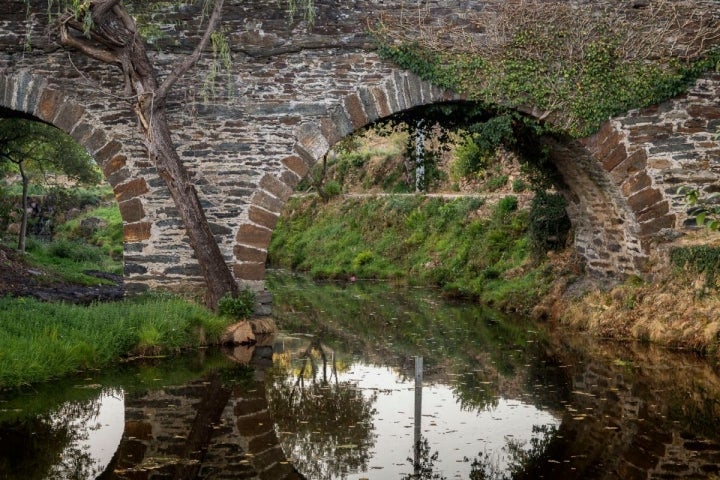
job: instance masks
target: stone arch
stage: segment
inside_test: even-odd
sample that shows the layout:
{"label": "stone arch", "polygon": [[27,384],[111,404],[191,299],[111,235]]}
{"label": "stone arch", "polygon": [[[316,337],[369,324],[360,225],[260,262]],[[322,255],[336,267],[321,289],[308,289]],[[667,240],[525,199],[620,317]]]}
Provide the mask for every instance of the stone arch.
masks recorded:
{"label": "stone arch", "polygon": [[[591,272],[605,276],[623,276],[643,272],[648,257],[642,237],[670,223],[674,219],[664,216],[662,205],[648,209],[637,195],[642,185],[642,154],[635,152],[628,152],[611,122],[607,122],[598,134],[583,140],[563,143],[547,141],[552,153],[551,157],[564,182],[561,188],[569,203],[568,210],[575,233],[575,247]],[[262,284],[270,239],[282,209],[295,187],[330,147],[349,134],[377,120],[414,107],[462,99],[459,95],[438,88],[411,73],[396,71],[378,85],[361,87],[344,97],[327,116],[315,122],[304,122],[296,128],[294,153],[281,160],[285,169],[273,174],[265,174],[250,201],[247,220],[238,230],[234,252],[236,278]],[[656,193],[641,193],[650,197],[655,198]]]}
{"label": "stone arch", "polygon": [[326,154],[330,147],[349,134],[377,120],[414,107],[459,99],[459,95],[441,89],[411,73],[396,71],[377,85],[359,87],[356,91],[344,96],[340,102],[328,110],[329,114],[316,121],[305,121],[296,128],[294,152],[281,160],[284,168],[280,172],[264,174],[250,199],[247,220],[239,226],[235,241],[234,254],[235,261],[234,272],[237,278],[257,290],[262,290],[268,248],[273,231],[284,206],[298,184],[305,176],[313,165]]}
{"label": "stone arch", "polygon": [[151,223],[147,218],[142,196],[150,190],[144,178],[133,176],[128,168],[128,158],[123,152],[124,148],[123,143],[103,130],[101,125],[75,97],[63,91],[49,86],[45,78],[34,75],[27,71],[21,71],[14,74],[0,73],[0,106],[31,116],[56,127],[68,134],[84,147],[100,167],[106,180],[113,189],[123,221],[124,243],[141,241],[150,237]]}

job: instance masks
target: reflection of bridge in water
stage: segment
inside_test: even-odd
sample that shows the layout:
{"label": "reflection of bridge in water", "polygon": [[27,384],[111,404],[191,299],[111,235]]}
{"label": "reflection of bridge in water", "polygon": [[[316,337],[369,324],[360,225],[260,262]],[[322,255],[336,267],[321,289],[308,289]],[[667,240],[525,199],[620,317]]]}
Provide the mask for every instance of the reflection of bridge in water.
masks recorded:
{"label": "reflection of bridge in water", "polygon": [[111,462],[100,479],[122,479],[133,480],[162,478],[183,479],[228,479],[291,480],[303,478],[286,459],[274,430],[274,423],[268,410],[264,380],[264,369],[272,363],[272,347],[247,348],[239,346],[235,354],[251,361],[255,376],[251,388],[225,385],[221,372],[189,384],[149,391],[143,395],[125,399],[125,428],[121,442]]}

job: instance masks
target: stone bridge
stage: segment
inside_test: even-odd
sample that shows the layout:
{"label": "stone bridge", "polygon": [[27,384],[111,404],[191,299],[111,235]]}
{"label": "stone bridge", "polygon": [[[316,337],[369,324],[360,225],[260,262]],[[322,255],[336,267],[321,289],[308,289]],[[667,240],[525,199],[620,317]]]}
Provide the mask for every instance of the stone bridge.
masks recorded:
{"label": "stone bridge", "polygon": [[[462,100],[459,96],[438,88],[378,57],[368,26],[376,15],[403,15],[417,7],[415,3],[398,0],[357,0],[350,2],[318,2],[314,27],[308,32],[273,2],[258,0],[253,2],[227,1],[223,24],[231,43],[232,68],[216,81],[217,93],[206,98],[202,82],[212,62],[207,56],[177,87],[168,104],[177,147],[192,176],[221,249],[239,282],[263,290],[267,249],[282,207],[314,163],[342,138],[375,121],[401,111],[433,103]],[[126,285],[130,293],[155,288],[186,291],[201,288],[202,278],[171,198],[144,151],[136,121],[127,102],[117,95],[122,91],[119,71],[62,49],[48,32],[47,1],[5,0],[0,5],[0,107],[48,122],[69,133],[93,155],[114,190],[124,222],[124,254]],[[666,233],[693,228],[677,185],[688,184],[709,192],[720,189],[717,178],[719,145],[714,136],[720,121],[720,75],[709,73],[690,86],[685,94],[664,103],[608,120],[597,134],[579,141],[552,144],[554,165],[562,176],[577,249],[590,271],[604,276],[651,273],[655,251],[672,236]],[[163,72],[198,41],[183,25],[196,23],[198,12],[192,5],[169,11],[166,2],[147,2],[148,14],[156,20],[154,60]],[[430,18],[461,18],[489,3],[454,0],[429,0],[424,6]]]}

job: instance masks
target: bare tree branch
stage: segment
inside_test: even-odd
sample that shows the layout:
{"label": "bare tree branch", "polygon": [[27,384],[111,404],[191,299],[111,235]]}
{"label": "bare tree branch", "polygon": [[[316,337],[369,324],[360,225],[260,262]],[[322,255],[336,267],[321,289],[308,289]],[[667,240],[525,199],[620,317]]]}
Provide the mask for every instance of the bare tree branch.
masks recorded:
{"label": "bare tree branch", "polygon": [[120,58],[111,51],[99,48],[88,41],[84,39],[71,35],[69,31],[69,23],[72,18],[68,17],[60,23],[60,38],[62,46],[70,47],[75,49],[90,57],[105,63],[114,64],[122,64]]}
{"label": "bare tree branch", "polygon": [[170,88],[178,81],[181,76],[196,64],[205,49],[209,43],[212,35],[220,21],[224,0],[215,0],[215,4],[206,29],[201,40],[194,50],[192,54],[183,59],[164,80],[155,93],[155,100],[160,101],[164,100]]}

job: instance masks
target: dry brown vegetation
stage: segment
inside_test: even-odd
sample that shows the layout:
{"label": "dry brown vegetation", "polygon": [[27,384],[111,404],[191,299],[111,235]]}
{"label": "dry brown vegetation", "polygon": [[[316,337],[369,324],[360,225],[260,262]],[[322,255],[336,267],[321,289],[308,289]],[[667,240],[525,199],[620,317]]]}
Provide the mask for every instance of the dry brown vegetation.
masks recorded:
{"label": "dry brown vegetation", "polygon": [[[544,301],[534,309],[534,315],[560,325],[586,332],[599,337],[645,341],[667,347],[703,352],[714,358],[720,358],[720,291],[715,287],[708,287],[703,276],[669,266],[656,273],[653,281],[644,282],[637,278],[630,278],[625,282],[608,287],[607,281],[589,279],[572,272],[573,258],[567,253],[553,258],[559,278]],[[704,233],[698,236],[689,236],[684,243],[709,242]],[[720,239],[715,238],[714,243],[718,243]]]}

